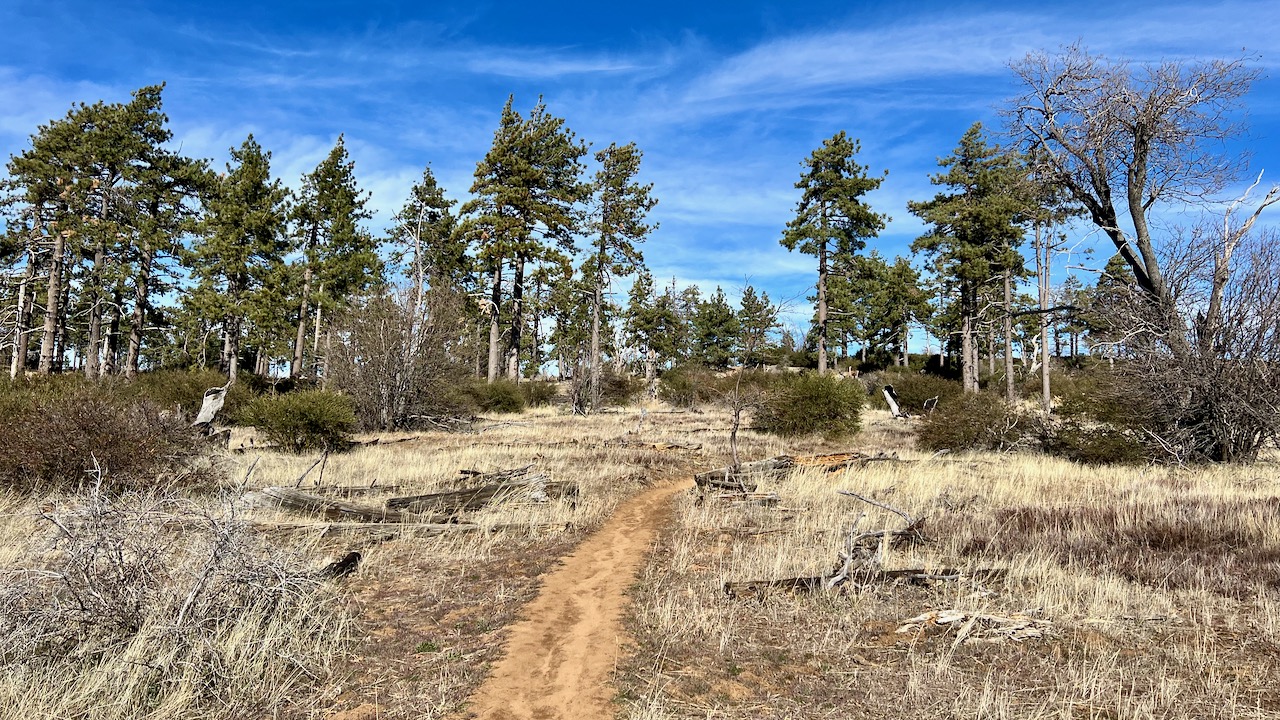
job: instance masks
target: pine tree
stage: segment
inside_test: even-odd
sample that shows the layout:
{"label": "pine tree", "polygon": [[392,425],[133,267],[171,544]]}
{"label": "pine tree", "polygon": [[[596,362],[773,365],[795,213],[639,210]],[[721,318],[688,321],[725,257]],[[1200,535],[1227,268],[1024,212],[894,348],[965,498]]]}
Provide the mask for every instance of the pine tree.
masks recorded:
{"label": "pine tree", "polygon": [[875,212],[860,198],[879,187],[884,177],[874,178],[866,174],[867,169],[853,159],[860,150],[860,144],[840,131],[812,153],[803,163],[805,170],[796,186],[804,192],[797,205],[795,218],[788,223],[781,242],[787,248],[815,256],[818,262],[817,300],[818,367],[820,375],[826,373],[829,335],[827,285],[832,262],[842,263],[865,246],[865,239],[876,236],[885,226],[886,217]]}
{"label": "pine tree", "polygon": [[[541,262],[564,263],[573,246],[573,237],[581,225],[579,204],[588,197],[589,187],[581,179],[587,146],[564,126],[564,120],[549,114],[541,98],[525,119],[513,109],[513,96],[506,101],[491,149],[477,166],[470,191],[474,199],[463,205],[461,212],[467,216],[463,230],[479,247],[478,256],[490,278],[488,310],[490,321],[488,379],[492,382],[499,374],[501,329],[504,318],[508,328],[506,374],[513,379],[518,378],[524,320],[523,297],[526,265]],[[509,263],[514,274],[508,303],[504,303],[504,269]]]}
{"label": "pine tree", "polygon": [[675,296],[669,291],[656,295],[652,275],[643,267],[638,273],[630,291],[626,313],[625,334],[627,342],[638,349],[643,360],[646,385],[651,396],[656,395],[657,368],[661,364],[674,359],[678,356],[680,328]]}
{"label": "pine tree", "polygon": [[937,194],[932,200],[907,204],[911,212],[933,226],[912,244],[913,251],[922,251],[937,258],[942,271],[957,284],[959,328],[953,328],[961,337],[961,366],[964,389],[970,393],[978,390],[978,344],[976,336],[984,294],[994,295],[993,279],[1021,273],[1021,257],[1014,249],[1023,237],[1020,223],[1026,211],[1026,203],[1019,189],[1023,171],[1018,157],[986,142],[980,122],[969,128],[952,154],[940,160],[939,165],[949,170],[931,177],[932,184],[949,187],[951,191]]}
{"label": "pine tree", "polygon": [[711,368],[726,369],[734,357],[741,338],[741,328],[738,315],[730,305],[722,289],[718,286],[715,293],[708,299],[699,303],[696,314],[693,319],[693,336],[696,355],[699,362]]}
{"label": "pine tree", "polygon": [[348,159],[344,138],[340,135],[330,154],[310,174],[306,175],[294,208],[294,217],[300,257],[294,266],[295,275],[300,270],[302,283],[299,299],[299,312],[290,374],[295,377],[303,371],[310,310],[314,307],[312,355],[317,353],[324,312],[331,312],[343,306],[351,296],[381,283],[383,268],[377,252],[378,243],[359,223],[373,216],[365,207],[369,196],[358,189],[354,175],[354,163]]}
{"label": "pine tree", "polygon": [[600,331],[605,293],[612,277],[630,274],[643,266],[642,252],[636,247],[656,226],[645,222],[646,215],[658,202],[651,196],[652,184],[642,185],[635,182],[643,155],[633,142],[620,147],[614,144],[596,154],[594,159],[602,165],[594,178],[595,205],[589,229],[595,234],[591,255],[584,262],[583,273],[592,284],[591,383],[590,397],[593,410],[599,405],[601,372]]}
{"label": "pine tree", "polygon": [[[287,192],[278,180],[271,180],[270,167],[271,153],[263,149],[250,134],[239,149],[231,148],[231,159],[207,204],[207,216],[200,239],[185,257],[197,284],[187,303],[195,312],[221,325],[223,340],[219,364],[233,382],[237,375],[247,321],[251,317],[280,317],[286,314],[284,299],[276,290],[283,272],[285,255],[289,248],[286,236]],[[264,338],[258,336],[259,352]]]}
{"label": "pine tree", "polygon": [[737,317],[739,329],[738,348],[739,359],[743,366],[761,366],[764,362],[764,354],[770,333],[778,326],[778,308],[770,301],[767,292],[756,293],[754,286],[748,285],[743,290]]}

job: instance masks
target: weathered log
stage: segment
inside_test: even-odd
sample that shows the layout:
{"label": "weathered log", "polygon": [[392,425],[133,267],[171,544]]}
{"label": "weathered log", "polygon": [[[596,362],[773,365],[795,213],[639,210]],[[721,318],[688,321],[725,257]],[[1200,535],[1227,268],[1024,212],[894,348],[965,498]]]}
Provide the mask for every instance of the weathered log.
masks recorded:
{"label": "weathered log", "polygon": [[726,467],[695,474],[694,478],[697,486],[705,492],[709,490],[724,490],[744,492],[755,492],[760,480],[783,480],[795,466],[795,458],[784,455],[759,461],[741,464],[736,470]]}
{"label": "weathered log", "polygon": [[361,486],[328,486],[311,488],[310,491],[318,495],[326,496],[355,497],[381,493],[392,493],[400,491],[403,486],[399,485],[365,485]]}
{"label": "weathered log", "polygon": [[761,594],[773,590],[782,590],[798,593],[811,593],[827,590],[845,590],[849,584],[863,586],[901,581],[911,584],[920,585],[933,581],[956,581],[966,578],[985,580],[999,580],[1007,574],[1007,570],[996,568],[965,570],[950,568],[931,570],[917,568],[893,570],[855,570],[846,577],[834,582],[831,576],[800,577],[771,580],[734,581],[724,583],[723,590],[728,597],[739,597],[745,594]]}
{"label": "weathered log", "polygon": [[498,482],[464,489],[412,496],[390,498],[385,503],[388,508],[420,512],[433,511],[447,515],[452,515],[460,512],[476,510],[494,502],[524,493],[536,501],[543,502],[548,500],[577,496],[578,485],[568,482],[551,482],[542,474],[516,482],[512,481]]}
{"label": "weathered log", "polygon": [[385,508],[366,506],[322,497],[290,488],[280,487],[267,487],[260,490],[247,493],[242,497],[246,502],[262,506],[283,508],[296,511],[320,514],[329,519],[352,519],[376,522],[401,522],[418,519],[401,512]]}
{"label": "weathered log", "polygon": [[734,504],[751,505],[767,507],[774,507],[780,504],[780,496],[775,493],[746,493],[739,492],[735,493],[719,493],[711,497],[717,500]]}

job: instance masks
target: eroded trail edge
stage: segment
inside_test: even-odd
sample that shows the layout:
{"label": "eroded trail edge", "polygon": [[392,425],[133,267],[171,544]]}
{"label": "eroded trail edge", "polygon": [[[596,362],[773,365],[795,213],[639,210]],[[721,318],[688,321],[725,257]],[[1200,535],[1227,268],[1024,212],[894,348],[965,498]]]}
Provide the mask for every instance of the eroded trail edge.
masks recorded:
{"label": "eroded trail edge", "polygon": [[609,679],[625,639],[621,618],[628,600],[625,593],[633,582],[653,543],[673,512],[673,496],[688,484],[668,480],[625,501],[596,533],[587,538],[557,569],[547,575],[539,595],[526,606],[519,621],[512,626],[505,656],[496,664],[489,679],[471,696],[467,715],[489,720],[542,720],[608,718],[616,714]]}

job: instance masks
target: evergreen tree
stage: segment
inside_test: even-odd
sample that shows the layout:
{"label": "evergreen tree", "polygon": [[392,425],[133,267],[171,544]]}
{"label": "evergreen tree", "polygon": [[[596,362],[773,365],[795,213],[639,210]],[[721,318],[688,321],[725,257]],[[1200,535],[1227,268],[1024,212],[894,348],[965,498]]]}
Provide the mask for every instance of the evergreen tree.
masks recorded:
{"label": "evergreen tree", "polygon": [[739,339],[738,355],[743,366],[759,366],[763,364],[769,336],[778,325],[778,308],[770,300],[766,291],[758,294],[753,286],[749,285],[743,290],[738,313]]}
{"label": "evergreen tree", "polygon": [[378,243],[359,223],[373,216],[365,207],[369,196],[358,189],[354,175],[354,164],[349,159],[341,134],[332,152],[305,178],[294,208],[294,219],[300,257],[294,265],[294,273],[302,275],[297,328],[290,374],[295,377],[303,371],[310,309],[314,307],[312,354],[316,354],[325,310],[331,312],[343,306],[354,295],[381,283],[383,268],[377,252]]}
{"label": "evergreen tree", "polygon": [[1022,166],[1017,157],[987,143],[980,122],[969,128],[952,154],[940,160],[939,165],[949,170],[931,177],[932,184],[949,187],[950,192],[939,193],[932,200],[908,203],[910,211],[933,226],[912,244],[913,250],[922,251],[939,259],[940,270],[955,281],[957,287],[959,327],[953,329],[961,338],[961,366],[964,389],[970,393],[978,390],[978,346],[976,336],[984,294],[995,294],[993,279],[1021,273],[1021,256],[1013,249],[1022,239],[1021,221],[1027,207],[1020,190]]}
{"label": "evergreen tree", "polygon": [[[278,180],[271,180],[270,167],[271,152],[265,152],[251,134],[240,147],[230,149],[231,159],[207,204],[207,215],[201,236],[185,258],[197,285],[185,302],[195,313],[221,325],[223,340],[218,364],[233,382],[237,375],[248,318],[282,317],[287,313],[284,297],[277,292],[284,269],[284,258],[289,246],[285,233],[287,217],[287,192]],[[259,354],[266,338],[256,337]],[[260,372],[263,364],[259,361],[253,369]]]}
{"label": "evergreen tree", "polygon": [[635,182],[643,155],[633,142],[620,147],[614,144],[596,154],[595,159],[601,166],[594,179],[595,205],[591,218],[591,230],[595,235],[591,254],[583,265],[584,274],[592,284],[591,383],[591,404],[594,409],[599,404],[601,371],[600,332],[605,293],[612,277],[634,273],[643,263],[642,253],[637,247],[656,226],[645,222],[646,215],[658,202],[651,196],[652,184],[642,185]]}
{"label": "evergreen tree", "polygon": [[[508,328],[506,373],[510,378],[517,378],[524,322],[523,299],[526,265],[542,262],[565,262],[564,256],[573,250],[573,236],[581,224],[579,204],[588,197],[589,187],[581,178],[587,146],[564,126],[564,120],[550,115],[541,99],[525,119],[513,110],[513,97],[508,97],[490,150],[477,166],[471,192],[474,198],[461,208],[467,219],[463,229],[479,246],[478,256],[490,277],[490,324],[488,380],[493,381],[499,373],[501,324],[505,316]],[[508,263],[514,275],[508,304],[504,302],[503,274]]]}
{"label": "evergreen tree", "polygon": [[639,350],[644,366],[644,376],[651,396],[656,393],[657,367],[678,357],[680,329],[675,297],[671,291],[656,294],[651,273],[642,268],[631,288],[626,316],[625,332],[627,341]]}
{"label": "evergreen tree", "polygon": [[821,374],[826,373],[829,335],[827,285],[832,263],[842,263],[865,246],[865,239],[876,236],[885,225],[886,217],[875,212],[861,199],[865,194],[879,187],[883,179],[867,176],[867,168],[853,160],[861,145],[840,131],[812,153],[803,163],[805,170],[796,186],[804,192],[797,205],[795,218],[788,223],[781,242],[786,248],[815,256],[818,262],[817,301],[818,369]]}
{"label": "evergreen tree", "polygon": [[701,363],[711,368],[726,369],[735,356],[741,337],[741,328],[738,315],[729,303],[722,289],[717,287],[715,294],[699,304],[693,320],[693,331],[696,359]]}

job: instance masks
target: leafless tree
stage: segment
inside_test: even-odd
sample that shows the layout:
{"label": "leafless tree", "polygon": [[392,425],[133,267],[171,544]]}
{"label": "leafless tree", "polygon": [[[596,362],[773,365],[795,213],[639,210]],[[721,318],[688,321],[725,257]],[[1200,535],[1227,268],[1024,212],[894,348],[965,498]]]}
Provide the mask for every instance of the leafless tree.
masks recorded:
{"label": "leafless tree", "polygon": [[330,381],[355,401],[358,420],[368,428],[389,429],[413,426],[414,416],[448,414],[453,408],[452,389],[464,382],[468,372],[466,342],[470,334],[464,309],[465,296],[446,287],[431,287],[420,296],[413,290],[378,295],[356,304],[338,320],[326,368]]}
{"label": "leafless tree", "polygon": [[[1225,142],[1241,134],[1240,110],[1257,72],[1244,59],[1135,64],[1091,54],[1077,44],[1055,54],[1033,53],[1012,66],[1025,91],[1011,103],[1006,115],[1012,130],[1045,164],[1047,179],[1062,186],[1113,244],[1134,273],[1135,300],[1125,333],[1138,356],[1136,366],[1161,370],[1139,385],[1158,409],[1171,413],[1165,432],[1180,437],[1163,439],[1175,455],[1228,461],[1253,457],[1261,443],[1257,431],[1229,430],[1216,424],[1244,422],[1237,399],[1251,394],[1234,383],[1257,380],[1267,360],[1258,338],[1243,342],[1241,332],[1262,332],[1271,309],[1242,299],[1279,279],[1266,249],[1249,240],[1251,227],[1262,209],[1278,200],[1275,189],[1248,211],[1248,192],[1228,208],[1220,230],[1194,233],[1187,239],[1155,237],[1151,215],[1160,207],[1205,208],[1240,176],[1244,158],[1228,153]],[[1276,407],[1255,407],[1245,415],[1276,414]],[[1192,256],[1202,255],[1209,273],[1201,273]],[[1171,386],[1155,383],[1170,381],[1169,373],[1188,375]],[[1242,261],[1237,257],[1247,245],[1253,253]]]}

